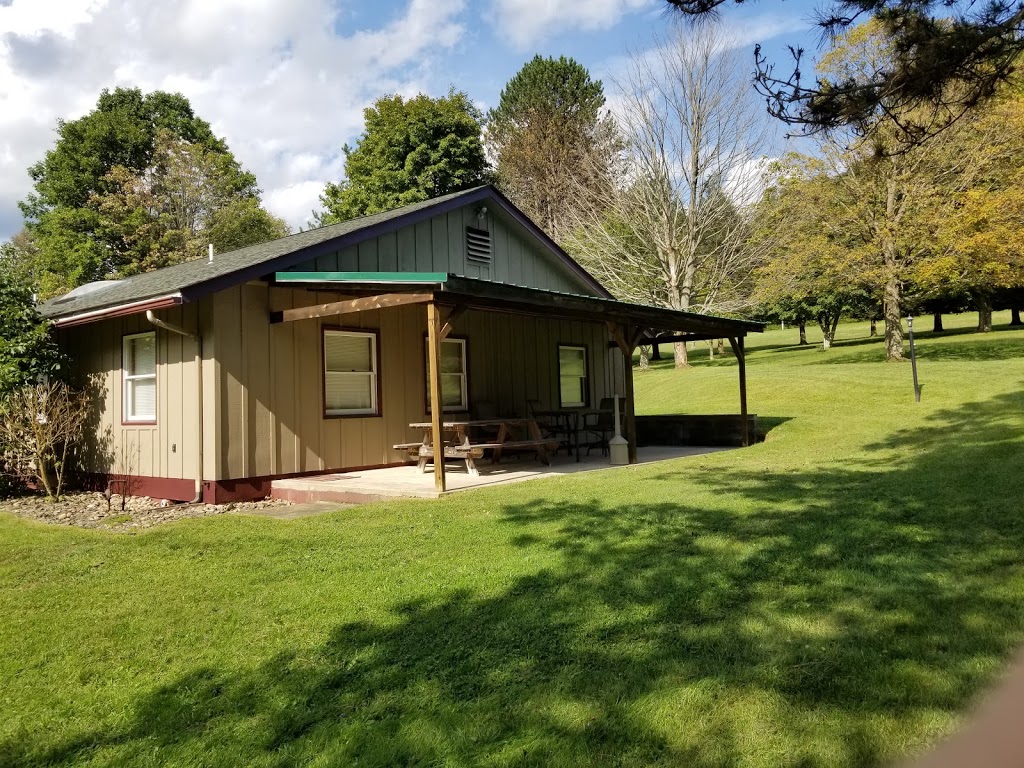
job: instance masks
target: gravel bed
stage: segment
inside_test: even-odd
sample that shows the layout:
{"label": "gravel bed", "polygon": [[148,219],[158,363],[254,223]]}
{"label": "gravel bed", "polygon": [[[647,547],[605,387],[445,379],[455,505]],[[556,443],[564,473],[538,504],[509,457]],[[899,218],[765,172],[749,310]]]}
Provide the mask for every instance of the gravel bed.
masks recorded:
{"label": "gravel bed", "polygon": [[102,493],[90,492],[68,494],[58,502],[51,502],[39,495],[24,496],[0,501],[0,511],[10,512],[20,517],[46,523],[119,531],[128,531],[151,527],[181,519],[219,515],[235,510],[240,511],[289,506],[289,501],[265,500],[253,502],[239,502],[220,505],[206,504],[189,505],[144,497],[125,497],[123,512],[121,496],[113,496],[109,505]]}

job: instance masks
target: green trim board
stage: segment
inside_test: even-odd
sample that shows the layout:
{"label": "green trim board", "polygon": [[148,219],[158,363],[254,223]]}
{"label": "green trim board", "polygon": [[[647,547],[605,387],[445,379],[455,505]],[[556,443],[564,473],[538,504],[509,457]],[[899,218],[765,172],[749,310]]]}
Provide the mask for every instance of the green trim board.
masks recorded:
{"label": "green trim board", "polygon": [[448,273],[436,272],[337,272],[333,271],[313,272],[275,272],[275,281],[280,282],[352,282],[375,283],[445,283],[448,279]]}

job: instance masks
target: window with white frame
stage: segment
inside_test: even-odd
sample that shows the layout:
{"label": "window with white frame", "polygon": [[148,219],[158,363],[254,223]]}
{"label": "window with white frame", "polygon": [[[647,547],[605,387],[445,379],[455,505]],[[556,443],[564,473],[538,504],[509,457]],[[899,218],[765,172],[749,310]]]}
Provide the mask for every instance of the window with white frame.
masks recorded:
{"label": "window with white frame", "polygon": [[[466,353],[466,340],[458,338],[447,338],[441,341],[440,350],[441,390],[443,411],[468,411],[468,395]],[[426,350],[427,410],[430,411],[430,388],[431,384],[429,358],[429,339]]]}
{"label": "window with white frame", "polygon": [[325,416],[378,415],[378,406],[377,333],[333,330],[324,329],[323,337]]}
{"label": "window with white frame", "polygon": [[155,331],[125,336],[123,340],[123,421],[128,422],[156,422],[156,336]]}
{"label": "window with white frame", "polygon": [[560,345],[558,349],[559,361],[559,378],[560,406],[565,407],[581,407],[587,404],[588,394],[587,365],[587,348],[580,346],[568,346]]}

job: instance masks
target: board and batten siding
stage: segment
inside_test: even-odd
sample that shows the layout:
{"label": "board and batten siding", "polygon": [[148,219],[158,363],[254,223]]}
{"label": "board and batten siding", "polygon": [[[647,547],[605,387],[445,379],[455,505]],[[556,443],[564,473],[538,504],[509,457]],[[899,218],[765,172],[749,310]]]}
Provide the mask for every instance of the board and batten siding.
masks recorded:
{"label": "board and batten siding", "polygon": [[[289,271],[386,272],[444,272],[466,277],[547,290],[586,295],[597,295],[575,272],[526,234],[519,225],[490,210],[482,221],[477,218],[477,206],[467,206],[373,238],[294,267]],[[466,259],[466,227],[490,231],[492,255],[490,265]]]}
{"label": "board and batten siding", "polygon": [[[58,336],[61,345],[71,358],[73,375],[86,381],[94,398],[81,469],[88,472],[124,474],[132,476],[194,480],[200,436],[198,432],[198,382],[195,362],[196,342],[192,339],[154,327],[140,314],[60,330]],[[123,377],[122,340],[125,335],[155,331],[156,345],[156,424],[123,424]],[[158,311],[158,318],[195,332],[198,320],[204,336],[204,392],[212,393],[209,383],[215,379],[210,321],[209,301]],[[209,478],[215,470],[212,443],[207,443],[204,472]],[[210,415],[216,406],[208,400],[205,410]]]}
{"label": "board and batten siding", "polygon": [[[392,449],[393,444],[418,440],[423,434],[409,428],[409,423],[426,421],[425,352],[426,312],[424,305],[410,305],[324,318],[269,324],[269,312],[339,300],[344,294],[275,287],[262,283],[251,283],[217,293],[213,314],[217,340],[219,429],[222,439],[217,451],[217,480],[224,480],[377,466],[403,462],[405,455]],[[527,416],[529,400],[548,407],[558,407],[558,344],[582,344],[588,348],[591,405],[622,390],[622,368],[619,351],[608,349],[609,335],[603,324],[469,310],[457,320],[453,335],[467,338],[469,406],[487,400],[500,415]],[[324,417],[321,329],[326,326],[379,331],[380,416],[334,418]]]}

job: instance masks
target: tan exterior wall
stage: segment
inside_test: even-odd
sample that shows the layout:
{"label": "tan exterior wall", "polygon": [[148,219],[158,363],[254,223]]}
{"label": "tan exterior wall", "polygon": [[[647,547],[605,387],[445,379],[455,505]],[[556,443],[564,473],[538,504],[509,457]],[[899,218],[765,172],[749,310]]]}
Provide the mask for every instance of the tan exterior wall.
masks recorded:
{"label": "tan exterior wall", "polygon": [[[219,441],[215,480],[222,480],[382,465],[403,461],[404,456],[390,446],[422,437],[408,423],[427,420],[425,386],[425,305],[415,305],[270,325],[269,312],[338,300],[340,294],[270,287],[259,282],[217,293],[213,313],[219,375],[217,389]],[[608,349],[608,332],[602,324],[552,320],[471,310],[456,321],[454,335],[467,337],[469,404],[489,401],[504,415],[527,415],[527,400],[538,400],[549,408],[558,406],[557,346],[561,342],[588,346],[591,403],[596,406],[600,399],[622,391],[622,367],[618,351]],[[321,328],[327,326],[380,330],[381,416],[371,417],[325,418],[323,414]]]}
{"label": "tan exterior wall", "polygon": [[[90,472],[128,474],[135,476],[195,480],[200,436],[198,426],[198,381],[195,360],[196,344],[194,340],[154,327],[141,314],[101,321],[59,331],[59,341],[72,358],[74,374],[89,381],[94,403],[83,469]],[[157,416],[155,424],[123,424],[123,400],[122,339],[125,335],[153,331],[157,334]],[[158,311],[157,317],[193,332],[199,327],[204,336],[204,378],[207,383],[215,381],[215,368],[212,357],[212,328],[209,301]],[[213,457],[207,457],[206,470],[214,471]],[[206,413],[211,414],[216,404],[207,402]]]}
{"label": "tan exterior wall", "polygon": [[[477,218],[478,205],[471,205],[377,237],[295,267],[291,271],[392,272],[443,272],[468,277],[541,289],[588,295],[595,294],[572,270],[539,245],[519,225],[504,219],[504,212],[489,211],[482,220]],[[492,260],[489,265],[466,260],[465,227],[489,230],[492,240]]]}
{"label": "tan exterior wall", "polygon": [[[248,283],[195,303],[157,312],[159,318],[203,335],[204,481],[213,481],[393,464],[406,458],[390,446],[422,437],[408,423],[427,420],[425,384],[425,305],[416,305],[271,325],[269,312],[337,300],[342,294],[270,287],[263,283]],[[194,481],[199,446],[196,341],[157,328],[157,419],[154,425],[123,424],[122,337],[155,329],[141,313],[60,330],[60,342],[72,355],[75,373],[90,379],[96,398],[89,431],[92,436],[83,467],[85,471]],[[557,347],[560,343],[585,345],[588,349],[591,405],[622,390],[623,372],[619,352],[608,349],[608,334],[604,325],[470,310],[456,321],[454,335],[467,338],[469,406],[488,400],[501,415],[527,415],[529,400],[550,408],[558,405]],[[381,416],[333,418],[323,416],[321,329],[324,325],[380,331]]]}

